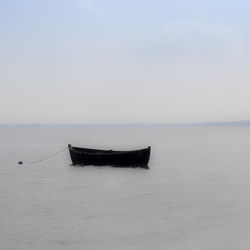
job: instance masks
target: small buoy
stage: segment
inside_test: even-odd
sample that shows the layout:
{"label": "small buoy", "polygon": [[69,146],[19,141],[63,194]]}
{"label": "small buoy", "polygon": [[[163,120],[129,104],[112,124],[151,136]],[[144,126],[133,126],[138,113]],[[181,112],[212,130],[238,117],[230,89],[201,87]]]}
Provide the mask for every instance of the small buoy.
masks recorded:
{"label": "small buoy", "polygon": [[24,163],[21,161],[19,161],[18,164],[21,165]]}

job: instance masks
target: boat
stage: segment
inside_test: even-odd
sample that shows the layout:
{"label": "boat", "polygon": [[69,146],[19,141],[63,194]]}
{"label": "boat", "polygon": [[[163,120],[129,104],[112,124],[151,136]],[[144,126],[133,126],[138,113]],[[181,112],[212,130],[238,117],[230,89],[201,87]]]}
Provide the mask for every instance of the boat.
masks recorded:
{"label": "boat", "polygon": [[151,147],[149,147],[137,150],[127,151],[102,150],[98,149],[92,149],[86,148],[74,147],[69,144],[68,147],[70,155],[72,161],[72,165],[79,165],[83,166],[87,165],[102,166],[125,167],[135,167],[148,168],[148,164],[150,156]]}

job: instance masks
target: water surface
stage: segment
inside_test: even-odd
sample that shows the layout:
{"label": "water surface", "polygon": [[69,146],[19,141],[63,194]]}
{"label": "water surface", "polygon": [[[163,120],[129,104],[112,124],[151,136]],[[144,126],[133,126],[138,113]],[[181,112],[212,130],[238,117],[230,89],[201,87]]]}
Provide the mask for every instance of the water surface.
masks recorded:
{"label": "water surface", "polygon": [[[250,127],[115,127],[41,128],[0,128],[0,234],[1,250],[55,249],[126,249],[217,250],[246,250],[250,248]],[[65,151],[50,159],[33,165],[27,163],[47,156],[66,146],[70,143],[77,146],[122,149],[135,149],[151,145],[152,149],[150,163],[150,170],[138,169],[120,169],[109,167],[71,167],[69,153]],[[24,161],[24,165],[16,165],[19,160]]]}

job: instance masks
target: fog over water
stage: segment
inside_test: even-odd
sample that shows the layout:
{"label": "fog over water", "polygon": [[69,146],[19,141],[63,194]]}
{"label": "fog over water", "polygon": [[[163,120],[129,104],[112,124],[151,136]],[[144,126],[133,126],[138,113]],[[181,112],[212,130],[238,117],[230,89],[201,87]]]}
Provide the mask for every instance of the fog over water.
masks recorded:
{"label": "fog over water", "polygon": [[[0,241],[2,250],[87,249],[127,249],[216,250],[246,250],[250,248],[250,191],[250,127],[163,127],[145,126],[129,127],[98,127],[58,128],[0,128]],[[48,160],[32,165],[27,163],[44,157],[65,147],[69,144],[80,146],[119,149],[133,149],[151,145],[152,153],[149,165],[151,169],[120,169],[109,167],[71,167],[69,153],[65,151]],[[20,160],[24,161],[23,165],[16,164]]]}
{"label": "fog over water", "polygon": [[[250,73],[249,68],[250,48],[250,21],[249,17],[250,1],[242,0],[203,0],[154,1],[136,0],[117,1],[111,0],[21,0],[1,0],[0,5],[0,204],[0,250],[97,250],[101,249],[118,250],[250,250],[250,119],[249,113]],[[67,148],[69,143],[75,146],[124,150],[136,149],[151,146],[150,169],[123,169],[108,167],[72,167]],[[51,158],[33,165],[29,163],[46,157],[61,149],[65,150]],[[23,161],[24,165],[17,165],[18,161]],[[224,121],[243,121],[228,123]]]}

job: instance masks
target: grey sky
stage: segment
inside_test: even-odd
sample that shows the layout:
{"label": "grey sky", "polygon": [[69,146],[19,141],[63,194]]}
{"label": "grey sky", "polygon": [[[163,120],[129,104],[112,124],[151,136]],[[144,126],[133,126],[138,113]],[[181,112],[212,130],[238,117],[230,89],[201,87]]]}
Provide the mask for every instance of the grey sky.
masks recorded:
{"label": "grey sky", "polygon": [[250,3],[242,0],[234,1],[215,0],[205,1],[166,1],[160,0],[152,1],[72,0],[34,1],[2,0],[0,4],[0,82],[1,86],[0,99],[0,123],[126,123],[149,122],[200,122],[250,119],[250,83],[249,63],[250,47],[250,21],[248,12]]}

